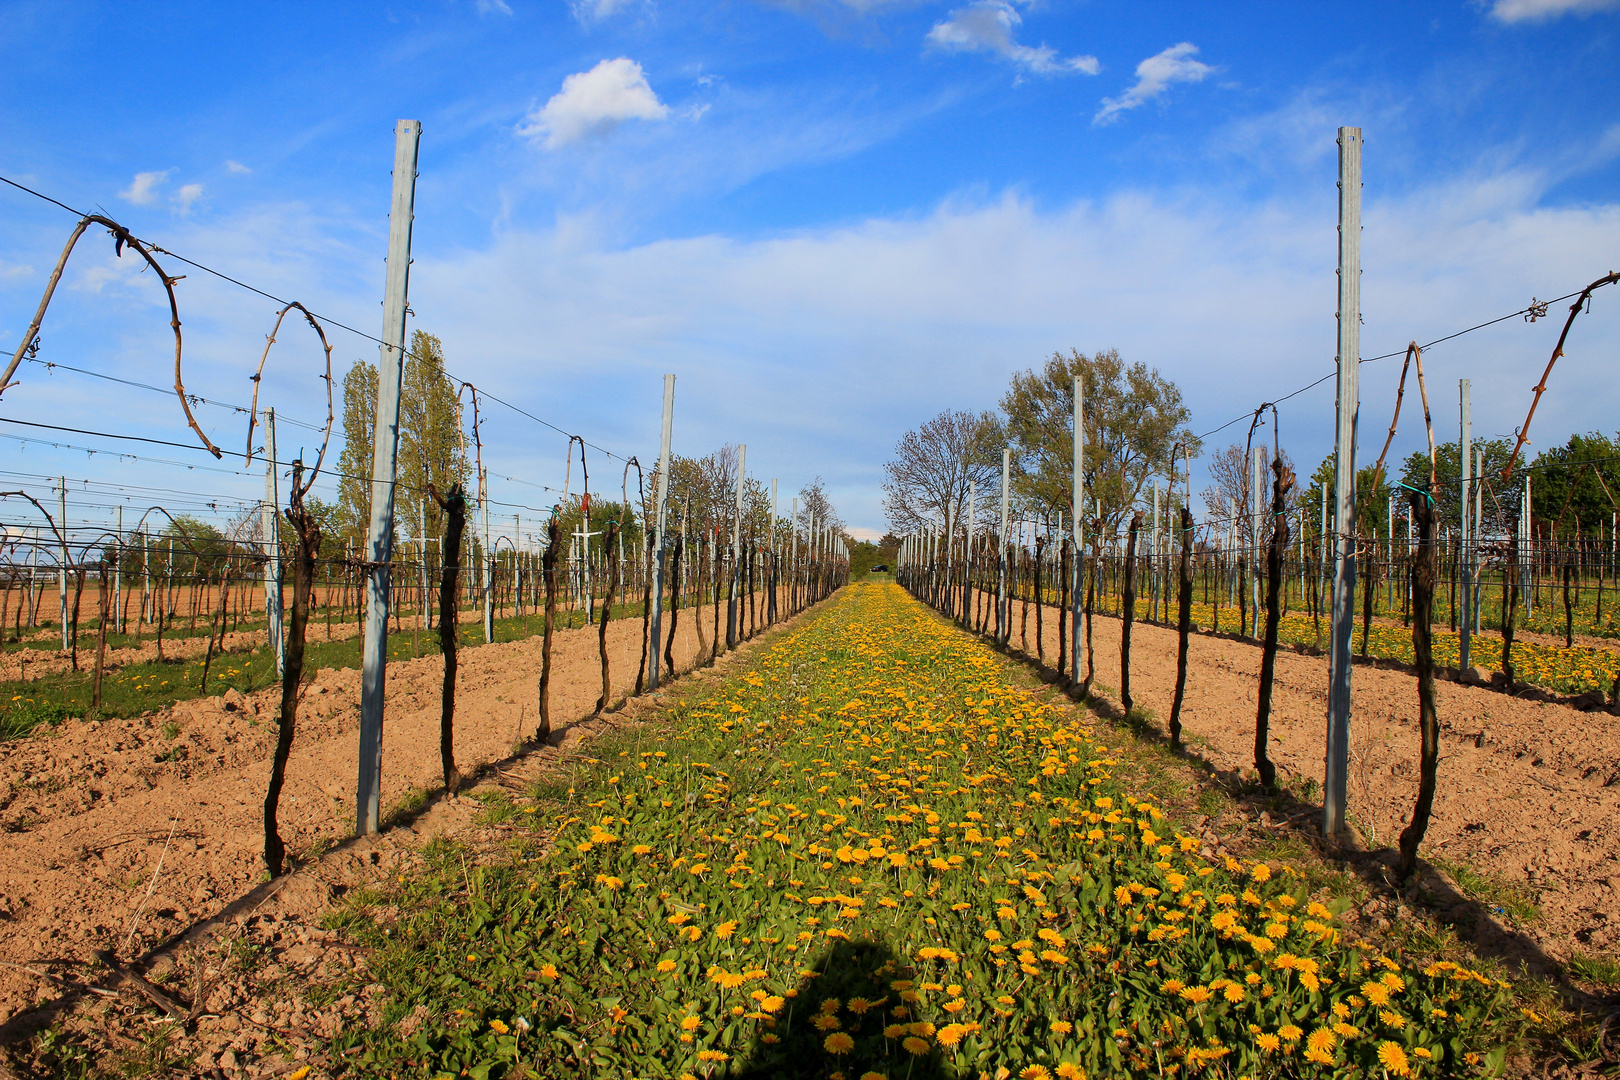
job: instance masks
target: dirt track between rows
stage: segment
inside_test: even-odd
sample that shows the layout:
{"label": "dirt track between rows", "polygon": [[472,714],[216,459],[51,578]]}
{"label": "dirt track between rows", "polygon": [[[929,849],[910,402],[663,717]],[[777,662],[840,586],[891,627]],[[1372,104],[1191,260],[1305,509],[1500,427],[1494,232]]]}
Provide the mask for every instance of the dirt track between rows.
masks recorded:
{"label": "dirt track between rows", "polygon": [[[128,720],[67,721],[58,728],[0,746],[0,961],[61,972],[90,971],[92,950],[109,949],[127,958],[216,913],[262,880],[262,806],[280,691],[274,687],[255,694],[196,699]],[[281,833],[293,858],[306,858],[353,834],[360,671],[328,668],[315,674],[304,695],[280,808]],[[455,734],[455,759],[464,775],[507,757],[536,728],[542,638],[461,650]],[[389,662],[381,803],[386,811],[412,794],[441,786],[438,744],[442,657]],[[553,643],[552,721],[555,728],[591,714],[601,686],[596,627],[557,632]],[[612,623],[608,635],[615,698],[632,690],[641,654],[641,619]],[[61,991],[12,966],[0,968],[0,1017],[8,1017]],[[678,671],[688,669],[699,654],[690,611],[681,611],[673,650]]]}
{"label": "dirt track between rows", "polygon": [[[1438,791],[1422,854],[1459,864],[1518,886],[1535,897],[1542,916],[1522,928],[1552,958],[1564,962],[1574,950],[1620,958],[1620,720],[1608,712],[1583,712],[1562,704],[1511,697],[1497,689],[1436,680],[1437,704],[1442,731]],[[1357,666],[1353,669],[1349,803],[1354,824],[1369,848],[1391,847],[1409,819],[1417,795],[1419,738],[1416,679],[1406,671]],[[1189,672],[1182,722],[1189,748],[1221,770],[1252,770],[1261,650],[1258,644],[1194,633],[1189,640]],[[1323,780],[1327,676],[1326,658],[1278,651],[1269,752],[1281,775]],[[1177,668],[1176,630],[1138,621],[1133,629],[1132,694],[1136,705],[1149,711],[1151,725],[1167,737]],[[1097,684],[1116,702],[1120,680],[1120,619],[1097,616],[1093,630]],[[1043,634],[1046,663],[1055,666],[1058,645],[1057,612],[1046,608]],[[1021,608],[1014,603],[1012,648],[1020,648]],[[1035,652],[1035,611],[1030,607],[1027,647]]]}

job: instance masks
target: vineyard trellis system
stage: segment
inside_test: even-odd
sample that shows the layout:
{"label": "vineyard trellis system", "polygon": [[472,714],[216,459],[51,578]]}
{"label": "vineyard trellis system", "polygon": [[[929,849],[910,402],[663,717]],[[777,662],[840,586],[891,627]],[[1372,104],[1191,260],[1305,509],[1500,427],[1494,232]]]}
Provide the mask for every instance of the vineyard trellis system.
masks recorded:
{"label": "vineyard trellis system", "polygon": [[[1521,604],[1535,630],[1561,633],[1564,649],[1537,645],[1534,680],[1559,691],[1581,690],[1586,704],[1620,706],[1620,652],[1576,647],[1576,612],[1592,636],[1620,637],[1611,614],[1620,565],[1620,503],[1595,471],[1615,514],[1596,537],[1564,528],[1569,499],[1553,520],[1535,517],[1528,474],[1513,482],[1513,469],[1551,372],[1594,291],[1620,281],[1613,271],[1570,296],[1575,298],[1505,467],[1494,477],[1485,476],[1482,451],[1470,452],[1469,380],[1460,380],[1460,529],[1437,521],[1435,497],[1440,492],[1433,421],[1418,342],[1407,345],[1388,436],[1373,471],[1375,493],[1384,488],[1384,461],[1396,433],[1408,370],[1416,370],[1427,440],[1427,478],[1403,487],[1402,514],[1390,489],[1384,530],[1364,525],[1356,493],[1355,416],[1359,407],[1360,129],[1341,127],[1338,411],[1332,513],[1326,485],[1318,508],[1301,505],[1278,438],[1278,404],[1327,380],[1327,376],[1252,412],[1237,514],[1196,523],[1190,511],[1192,446],[1179,444],[1170,452],[1169,491],[1175,493],[1178,456],[1186,455],[1187,499],[1173,528],[1155,480],[1149,528],[1144,508],[1129,507],[1124,538],[1105,526],[1100,505],[1087,499],[1082,466],[1086,441],[1084,385],[1076,373],[1073,388],[1073,476],[1067,518],[1027,520],[1012,513],[1011,446],[1001,453],[998,530],[976,534],[973,488],[966,492],[966,521],[942,503],[928,527],[901,537],[898,578],[915,596],[1006,649],[1017,625],[1018,648],[1045,664],[1041,611],[1045,603],[1061,604],[1056,672],[1078,697],[1090,695],[1095,669],[1090,620],[1099,613],[1121,618],[1119,700],[1131,715],[1131,630],[1138,616],[1178,629],[1177,675],[1168,731],[1173,748],[1182,745],[1188,635],[1195,629],[1256,639],[1262,648],[1253,756],[1259,784],[1274,790],[1277,773],[1267,751],[1275,655],[1286,627],[1289,644],[1328,653],[1329,683],[1323,831],[1335,835],[1345,823],[1350,671],[1355,649],[1355,585],[1361,584],[1359,659],[1368,660],[1378,618],[1377,652],[1409,662],[1417,678],[1420,784],[1410,823],[1399,840],[1399,875],[1412,875],[1437,788],[1439,723],[1435,699],[1436,619],[1447,621],[1440,643],[1458,678],[1479,680],[1473,660],[1493,660],[1483,629],[1500,629],[1498,665],[1510,693],[1529,669],[1515,662]],[[1439,339],[1443,341],[1519,316],[1535,322],[1549,306],[1535,300],[1525,309]],[[1508,524],[1499,536],[1485,537],[1481,512],[1488,497]],[[1269,409],[1274,437],[1269,459],[1252,437]],[[1397,618],[1410,639],[1403,645],[1386,633]],[[1026,628],[1031,603],[1038,623],[1032,644]],[[1487,591],[1499,591],[1501,602],[1492,620]],[[1261,499],[1268,463],[1270,498]]]}
{"label": "vineyard trellis system", "polygon": [[[3,394],[25,360],[151,389],[147,384],[40,360],[40,333],[57,286],[79,239],[93,226],[108,229],[118,254],[131,249],[155,272],[165,292],[174,340],[174,388],[186,422],[205,452],[223,458],[192,412],[199,402],[247,414],[244,465],[263,456],[265,498],[243,503],[229,535],[206,535],[184,511],[155,505],[125,530],[120,503],[114,528],[68,521],[68,479],[60,477],[57,515],[22,489],[0,494],[32,503],[45,518],[51,537],[10,521],[0,562],[0,628],[12,627],[0,655],[16,654],[22,676],[50,619],[40,614],[44,580],[58,578],[62,647],[73,673],[78,671],[80,597],[88,574],[98,577],[95,668],[87,710],[102,707],[102,667],[109,643],[139,651],[143,633],[152,632],[160,665],[185,655],[202,619],[207,640],[195,693],[206,694],[210,670],[231,632],[249,635],[248,648],[271,654],[281,703],[263,813],[265,866],[273,876],[285,872],[287,852],[276,822],[312,644],[327,641],[353,640],[362,672],[360,766],[356,811],[360,832],[380,828],[381,729],[389,635],[410,632],[412,654],[422,655],[421,632],[436,630],[444,667],[441,695],[440,754],[445,789],[455,794],[463,781],[454,756],[455,690],[464,613],[477,613],[484,643],[495,644],[507,619],[511,637],[529,637],[531,616],[540,619],[542,662],[536,701],[537,740],[553,734],[551,644],[559,628],[595,625],[602,679],[595,713],[617,708],[607,639],[610,621],[642,615],[642,650],[631,696],[653,691],[675,673],[672,653],[660,655],[662,611],[670,612],[670,637],[683,598],[714,636],[709,661],[825,598],[848,580],[848,553],[840,532],[808,511],[778,523],[774,498],[764,536],[741,520],[744,469],[739,468],[737,514],[729,544],[709,543],[697,575],[666,522],[674,376],[667,376],[656,506],[650,505],[638,460],[626,457],[622,501],[602,528],[597,529],[585,451],[602,449],[477,386],[442,373],[457,391],[471,391],[477,490],[473,502],[458,484],[443,492],[399,477],[396,464],[419,123],[398,124],[383,331],[377,338],[319,315],[303,302],[281,300],[254,374],[251,404],[244,408],[200,398],[183,385],[179,277],[166,275],[156,256],[168,257],[268,298],[270,294],[136,237],[110,218],[82,213],[49,279],[37,311],[0,381]],[[494,533],[480,401],[487,398],[566,437],[563,488],[551,507],[526,508],[543,518],[543,540],[514,516],[511,535]],[[321,434],[313,463],[277,456],[275,411],[259,405],[267,361],[285,319],[295,309],[320,341],[327,401],[324,426],[286,419]],[[334,327],[374,341],[381,355],[370,474],[340,473],[325,464],[335,418],[329,330]],[[371,517],[364,545],[324,535],[310,498],[319,478],[369,484]],[[445,518],[444,535],[398,545],[393,503],[401,490],[434,503]],[[137,704],[164,704],[194,692],[167,679],[131,687]],[[187,448],[192,444],[29,422],[35,427]],[[570,493],[575,442],[580,446],[581,492]],[[638,470],[638,499],[628,499],[629,466]],[[579,530],[563,536],[560,522],[578,514]],[[169,519],[164,534],[152,530],[154,514]],[[726,604],[724,644],[719,633],[721,600]],[[289,605],[282,594],[286,574],[293,580]],[[280,479],[290,470],[291,482],[281,502]]]}

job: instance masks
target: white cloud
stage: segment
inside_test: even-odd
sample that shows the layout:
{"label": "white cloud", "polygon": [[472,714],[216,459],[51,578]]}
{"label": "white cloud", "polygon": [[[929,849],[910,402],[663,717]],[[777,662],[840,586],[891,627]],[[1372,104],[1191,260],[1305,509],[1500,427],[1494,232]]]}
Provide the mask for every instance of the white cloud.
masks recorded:
{"label": "white cloud", "polygon": [[191,183],[180,187],[173,200],[179,212],[183,215],[189,212],[192,206],[203,196],[203,185],[199,183]]}
{"label": "white cloud", "polygon": [[28,278],[33,276],[34,270],[31,265],[9,263],[0,259],[0,280],[16,280]]}
{"label": "white cloud", "polygon": [[575,18],[581,23],[587,24],[605,19],[630,5],[631,0],[570,0],[570,7]]}
{"label": "white cloud", "polygon": [[951,10],[946,19],[934,25],[925,38],[928,46],[952,52],[988,52],[1007,60],[1028,71],[1039,74],[1078,72],[1095,74],[1101,69],[1096,57],[1084,55],[1062,60],[1053,48],[1047,46],[1033,47],[1019,44],[1014,36],[1022,21],[1020,14],[1007,0],[975,0],[966,7]]}
{"label": "white cloud", "polygon": [[530,113],[518,127],[518,134],[533,138],[544,137],[544,146],[551,149],[609,133],[620,124],[630,119],[661,120],[668,116],[669,108],[658,100],[638,62],[625,58],[602,61],[590,71],[567,76],[560,91],[541,108]]}
{"label": "white cloud", "polygon": [[119,197],[137,205],[150,205],[158,199],[156,190],[166,179],[172,170],[165,171],[141,172],[136,174],[129,188],[118,193]]}
{"label": "white cloud", "polygon": [[513,11],[505,0],[474,0],[475,10],[481,16],[491,14],[512,15]]}
{"label": "white cloud", "polygon": [[233,174],[243,175],[250,174],[252,171],[249,167],[234,160],[226,160],[225,165],[226,170]]}
{"label": "white cloud", "polygon": [[[708,235],[622,247],[564,220],[555,230],[507,232],[487,250],[439,260],[423,255],[413,269],[413,301],[476,366],[463,377],[521,388],[537,365],[548,372],[547,399],[568,404],[573,424],[622,454],[656,449],[660,375],[677,372],[677,451],[698,454],[724,442],[746,441],[753,474],[781,477],[786,493],[817,472],[827,476],[847,521],[880,529],[880,466],[902,432],[943,409],[993,407],[1011,374],[1061,349],[1117,348],[1178,381],[1202,431],[1332,371],[1336,244],[1332,172],[1327,170],[1314,190],[1249,204],[1215,190],[1176,195],[1131,191],[1050,210],[1012,194],[989,202],[951,201],[920,217],[895,216],[758,239]],[[1366,205],[1363,354],[1370,356],[1437,337],[1582,285],[1605,270],[1620,238],[1620,204],[1543,207],[1544,179],[1511,172],[1454,178]],[[1426,354],[1431,389],[1473,377],[1476,431],[1496,435],[1517,426],[1559,326],[1511,320]],[[1573,431],[1612,430],[1620,389],[1602,373],[1620,344],[1620,320],[1592,320],[1537,413],[1543,446]],[[1332,443],[1332,381],[1283,405],[1283,434],[1295,460],[1313,467]],[[1364,431],[1386,422],[1400,368],[1392,361],[1363,367]],[[561,464],[561,450],[536,466],[536,483]],[[1416,448],[1420,426],[1402,431],[1400,453]]]}
{"label": "white cloud", "polygon": [[1489,12],[1492,18],[1505,23],[1544,21],[1568,14],[1578,14],[1583,15],[1620,8],[1620,0],[1495,0]]}
{"label": "white cloud", "polygon": [[1182,42],[1138,63],[1136,70],[1137,82],[1118,97],[1104,99],[1101,108],[1094,118],[1093,123],[1107,123],[1123,111],[1136,108],[1164,94],[1172,84],[1180,82],[1198,82],[1218,69],[1191,58],[1199,51],[1192,43]]}

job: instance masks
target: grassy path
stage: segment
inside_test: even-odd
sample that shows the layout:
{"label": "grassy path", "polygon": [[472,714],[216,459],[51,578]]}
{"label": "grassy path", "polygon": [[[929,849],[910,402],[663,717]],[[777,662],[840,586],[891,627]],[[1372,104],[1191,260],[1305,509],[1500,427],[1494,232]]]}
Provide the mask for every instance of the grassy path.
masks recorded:
{"label": "grassy path", "polygon": [[1343,905],[1282,864],[1206,863],[1162,810],[1135,797],[1104,737],[1073,708],[1042,704],[992,651],[946,626],[892,585],[854,585],[817,617],[771,644],[733,678],[672,709],[668,722],[626,730],[592,746],[598,759],[566,783],[494,810],[547,838],[498,865],[469,865],[454,846],[437,848],[429,869],[346,911],[347,932],[371,947],[370,978],[381,985],[379,1023],[341,1035],[332,1049],[362,1075],[904,1078],[908,1077],[1333,1076],[1472,1076],[1501,1061],[1518,1016],[1505,985],[1448,962],[1415,968],[1345,938],[1333,916]]}

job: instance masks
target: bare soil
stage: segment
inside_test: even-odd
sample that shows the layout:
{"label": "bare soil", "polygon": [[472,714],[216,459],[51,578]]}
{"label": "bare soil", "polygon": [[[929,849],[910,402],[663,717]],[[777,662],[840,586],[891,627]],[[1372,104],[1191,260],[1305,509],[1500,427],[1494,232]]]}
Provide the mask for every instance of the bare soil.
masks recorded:
{"label": "bare soil", "polygon": [[[1441,739],[1438,791],[1421,855],[1469,868],[1533,898],[1541,914],[1514,928],[1534,939],[1547,957],[1562,963],[1575,951],[1620,959],[1620,722],[1608,712],[1583,712],[1563,704],[1510,696],[1500,689],[1436,680]],[[1410,817],[1417,796],[1419,743],[1417,681],[1409,672],[1357,665],[1353,670],[1349,802],[1353,825],[1368,848],[1393,847]],[[1183,736],[1190,750],[1221,771],[1252,771],[1261,649],[1258,643],[1194,633],[1190,638]],[[1324,774],[1327,659],[1282,649],[1277,653],[1269,752],[1282,780],[1314,781],[1318,793]],[[1176,676],[1176,630],[1138,621],[1133,630],[1131,697],[1152,728],[1167,738]],[[1094,626],[1096,677],[1093,693],[1118,702],[1121,620],[1098,616]],[[1057,611],[1045,608],[1044,662],[1057,663]],[[1014,602],[1012,648],[1019,649],[1021,608]],[[1035,652],[1034,611],[1031,605],[1026,651]],[[1505,922],[1506,911],[1488,911]]]}
{"label": "bare soil", "polygon": [[[62,986],[39,973],[75,982],[104,975],[91,958],[98,948],[135,958],[188,927],[214,918],[266,881],[262,860],[262,806],[281,690],[274,687],[257,693],[198,699],[131,719],[68,722],[0,749],[0,1019],[59,996]],[[293,858],[306,861],[353,836],[360,671],[327,669],[314,673],[303,696],[280,812],[281,833]],[[535,732],[542,642],[538,637],[461,650],[456,708],[455,756],[464,776],[507,758]],[[438,742],[443,658],[435,656],[389,663],[382,806],[402,815],[441,784]],[[554,727],[591,715],[602,687],[595,626],[556,633],[553,644],[552,714]],[[611,623],[608,636],[615,699],[632,690],[641,654],[641,619]],[[674,646],[677,670],[690,668],[699,652],[690,611],[681,611]]]}

